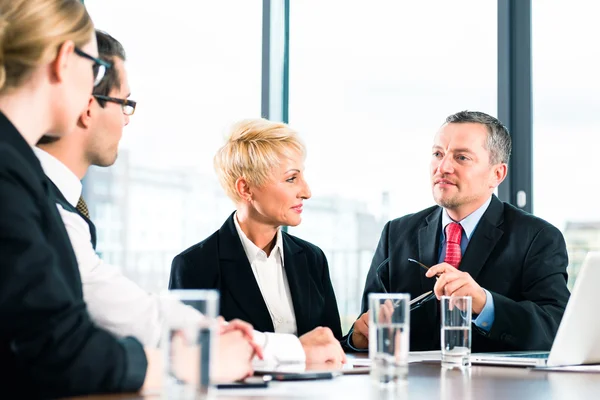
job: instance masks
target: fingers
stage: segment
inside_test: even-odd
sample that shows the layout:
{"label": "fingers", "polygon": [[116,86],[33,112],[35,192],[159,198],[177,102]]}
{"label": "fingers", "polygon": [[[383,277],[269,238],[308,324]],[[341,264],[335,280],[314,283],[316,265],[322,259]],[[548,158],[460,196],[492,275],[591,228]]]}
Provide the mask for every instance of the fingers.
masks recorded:
{"label": "fingers", "polygon": [[346,363],[346,356],[339,342],[335,337],[331,329],[326,327],[322,327],[321,333],[323,337],[327,344],[327,353],[331,354],[331,356],[326,360],[337,363]]}
{"label": "fingers", "polygon": [[346,356],[339,342],[335,337],[330,329],[326,327],[318,327],[299,338],[306,355],[306,363],[309,364],[329,362],[344,363],[347,361]]}
{"label": "fingers", "polygon": [[216,364],[215,381],[220,382],[232,381],[245,378],[253,373],[252,366],[252,361],[254,350],[252,345],[241,330],[234,330],[224,334],[219,338],[217,352],[216,356],[218,360]]}
{"label": "fingers", "polygon": [[448,291],[446,290],[446,286],[455,281],[459,279],[464,279],[468,276],[471,277],[467,273],[461,272],[455,269],[454,271],[450,271],[443,273],[436,282],[434,288],[434,292],[438,300],[444,295],[448,295],[452,294],[451,292],[448,294]]}
{"label": "fingers", "polygon": [[253,340],[249,340],[249,344],[250,344],[253,350],[253,354],[251,358],[252,358],[255,356],[262,360],[264,359],[264,352],[262,347]]}
{"label": "fingers", "polygon": [[377,318],[379,323],[391,323],[394,312],[394,308],[392,302],[390,301],[386,301],[385,303],[380,305],[379,313]]}
{"label": "fingers", "polygon": [[347,357],[344,351],[340,345],[341,357],[341,361],[343,364],[347,363]]}
{"label": "fingers", "polygon": [[387,316],[391,318],[391,316],[394,312],[395,309],[393,301],[388,299],[389,300],[386,300],[382,306],[383,307],[383,311],[386,315]]}
{"label": "fingers", "polygon": [[440,300],[442,296],[468,296],[472,297],[472,309],[474,313],[480,313],[486,303],[487,299],[485,290],[471,277],[469,273],[455,270],[446,269],[446,272],[441,275],[434,286],[434,292],[438,300]]}
{"label": "fingers", "polygon": [[327,352],[332,355],[326,360],[326,362],[339,364],[346,363],[347,359],[345,354],[341,346],[337,340],[327,346]]}
{"label": "fingers", "polygon": [[369,329],[368,325],[369,317],[369,312],[366,312],[355,322],[353,327],[351,340],[354,347],[361,349],[367,348],[368,346]]}
{"label": "fingers", "polygon": [[455,296],[459,295],[458,291],[462,289],[462,291],[466,291],[468,292],[470,281],[464,277],[460,277],[452,281],[447,284],[444,289],[445,296]]}
{"label": "fingers", "polygon": [[449,264],[444,262],[433,266],[429,268],[430,269],[426,272],[425,276],[430,278],[435,276],[437,275],[438,276],[447,272],[448,271],[456,270],[456,268],[455,268]]}
{"label": "fingers", "polygon": [[471,307],[474,314],[480,314],[485,306],[487,302],[487,296],[485,290],[480,286],[476,284],[474,285],[466,285],[460,288],[453,293],[454,296],[470,296],[472,299]]}
{"label": "fingers", "polygon": [[253,356],[255,355],[262,360],[264,356],[263,350],[261,346],[257,344],[254,340],[253,329],[252,325],[244,321],[238,319],[234,319],[227,324],[221,327],[221,334],[225,334],[234,331],[239,331],[246,339],[252,348],[253,350]]}
{"label": "fingers", "polygon": [[253,329],[252,325],[244,321],[238,319],[234,319],[222,328],[222,333],[229,332],[229,331],[238,330],[242,332],[245,336],[252,337],[253,335]]}
{"label": "fingers", "polygon": [[355,322],[354,327],[354,331],[359,333],[362,335],[366,338],[368,338],[369,332],[368,324],[368,320],[369,316],[367,311],[367,313],[365,313]]}

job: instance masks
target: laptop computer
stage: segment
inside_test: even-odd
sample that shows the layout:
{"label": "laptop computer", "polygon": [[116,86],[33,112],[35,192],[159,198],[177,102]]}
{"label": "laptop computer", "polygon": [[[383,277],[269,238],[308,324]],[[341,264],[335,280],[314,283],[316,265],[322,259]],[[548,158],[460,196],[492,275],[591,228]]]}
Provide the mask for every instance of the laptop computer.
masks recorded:
{"label": "laptop computer", "polygon": [[600,363],[600,319],[597,308],[600,277],[600,252],[589,252],[584,260],[561,322],[550,352],[518,352],[496,353],[473,353],[470,361],[474,364],[501,365],[512,366],[549,367]]}

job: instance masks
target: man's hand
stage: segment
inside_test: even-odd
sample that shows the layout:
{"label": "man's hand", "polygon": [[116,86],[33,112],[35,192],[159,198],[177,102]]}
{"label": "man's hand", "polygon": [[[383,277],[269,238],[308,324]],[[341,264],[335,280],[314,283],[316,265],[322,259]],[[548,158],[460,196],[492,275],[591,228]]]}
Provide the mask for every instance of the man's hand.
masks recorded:
{"label": "man's hand", "polygon": [[368,348],[369,324],[369,311],[365,312],[367,313],[362,314],[358,320],[354,324],[353,332],[351,338],[353,347],[360,349],[364,349]]}
{"label": "man's hand", "polygon": [[156,391],[161,389],[163,384],[163,377],[164,369],[163,356],[160,349],[155,348],[145,347],[144,349],[147,361],[147,368],[144,382],[141,390],[142,392],[149,391]]}
{"label": "man's hand", "polygon": [[306,364],[337,363],[346,363],[346,356],[339,342],[334,336],[331,330],[326,327],[318,327],[301,336],[299,339],[306,355]]}
{"label": "man's hand", "polygon": [[252,360],[255,354],[254,347],[241,330],[236,329],[227,332],[220,335],[218,339],[218,347],[216,357],[216,368],[213,377],[216,382],[228,382],[245,378],[252,375],[253,371],[252,366]]}
{"label": "man's hand", "polygon": [[431,267],[426,273],[426,277],[433,277],[437,275],[439,277],[434,287],[434,292],[438,300],[444,295],[449,296],[472,296],[472,312],[475,314],[480,314],[486,303],[487,296],[485,292],[470,275],[469,273],[460,271],[451,265],[446,263],[442,263]]}
{"label": "man's hand", "polygon": [[[212,379],[218,382],[228,382],[244,378],[252,375],[252,360],[254,356],[254,348],[240,329],[234,329],[219,335],[216,355],[214,359],[215,365],[212,371]],[[190,340],[189,332],[183,330],[172,333],[170,348],[170,373],[182,381],[197,386],[200,373],[200,354],[201,350],[194,340]],[[148,364],[148,368],[143,390],[156,390],[162,386],[163,360],[158,349],[145,348]]]}

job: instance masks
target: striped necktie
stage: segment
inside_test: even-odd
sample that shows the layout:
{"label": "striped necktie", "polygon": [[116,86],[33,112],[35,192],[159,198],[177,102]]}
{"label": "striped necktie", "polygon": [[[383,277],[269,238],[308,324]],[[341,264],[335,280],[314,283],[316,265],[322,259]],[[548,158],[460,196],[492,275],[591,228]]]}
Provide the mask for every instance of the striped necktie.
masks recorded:
{"label": "striped necktie", "polygon": [[444,261],[458,269],[461,261],[462,255],[461,249],[460,245],[462,236],[462,227],[459,223],[453,222],[446,226],[446,252]]}

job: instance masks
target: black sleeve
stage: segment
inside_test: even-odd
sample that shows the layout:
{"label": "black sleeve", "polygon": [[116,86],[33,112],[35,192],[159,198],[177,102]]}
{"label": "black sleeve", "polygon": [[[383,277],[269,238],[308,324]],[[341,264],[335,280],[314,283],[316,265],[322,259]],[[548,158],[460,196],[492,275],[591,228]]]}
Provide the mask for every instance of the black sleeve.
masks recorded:
{"label": "black sleeve", "polygon": [[560,231],[551,225],[539,231],[530,245],[522,271],[522,292],[524,300],[516,301],[499,294],[492,292],[495,313],[492,327],[488,334],[477,329],[478,333],[506,343],[524,350],[550,350],[568,301],[570,294],[567,287],[567,274],[568,256],[564,239]]}
{"label": "black sleeve", "polygon": [[[96,393],[136,391],[143,385],[147,366],[144,350],[139,342],[131,338],[119,340],[107,332],[95,326],[91,321],[81,294],[81,284],[76,263],[66,263],[67,257],[61,257],[45,233],[53,222],[52,218],[42,218],[42,213],[54,211],[48,206],[48,200],[34,197],[36,192],[27,183],[30,179],[6,168],[10,161],[5,158],[0,164],[0,295],[0,364],[15,380],[25,383],[23,390],[34,390],[47,396],[61,396]],[[12,157],[17,166],[21,159]],[[64,249],[71,249],[68,243]]]}
{"label": "black sleeve", "polygon": [[322,277],[321,282],[324,289],[325,308],[323,317],[322,326],[326,326],[330,328],[335,336],[338,340],[342,340],[341,322],[339,312],[335,295],[330,276],[327,259],[324,253],[319,248],[320,256],[322,263]]}

